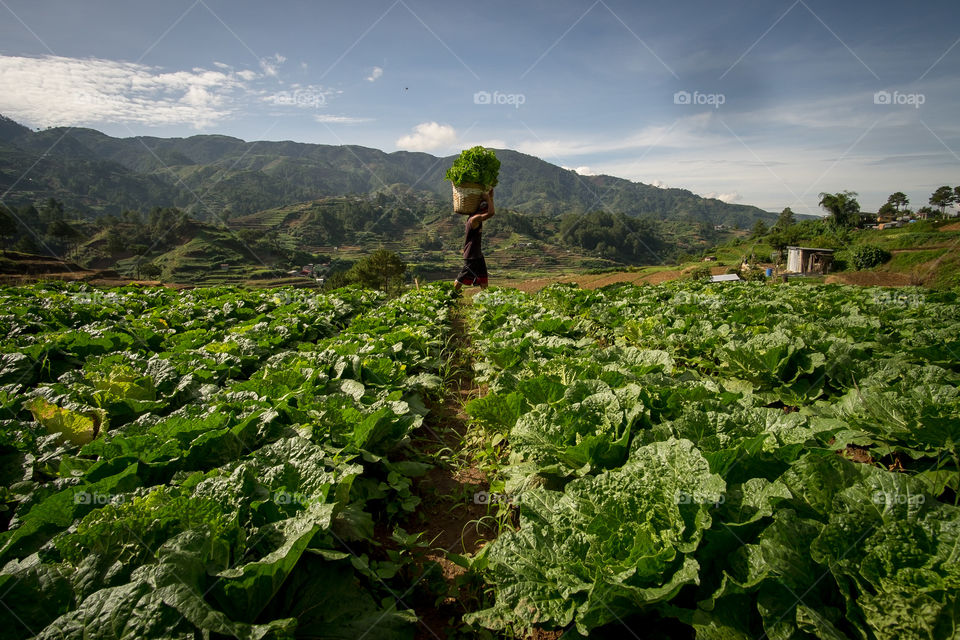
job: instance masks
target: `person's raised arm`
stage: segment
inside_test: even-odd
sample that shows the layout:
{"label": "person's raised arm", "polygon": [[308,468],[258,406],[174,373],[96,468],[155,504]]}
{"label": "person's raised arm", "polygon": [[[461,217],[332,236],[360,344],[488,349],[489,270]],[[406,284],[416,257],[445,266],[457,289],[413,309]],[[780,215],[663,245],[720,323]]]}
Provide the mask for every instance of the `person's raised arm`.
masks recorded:
{"label": "person's raised arm", "polygon": [[471,225],[474,229],[482,222],[487,220],[495,215],[495,211],[493,195],[493,191],[492,189],[482,195],[483,201],[487,204],[487,208],[485,212],[476,214],[471,218]]}

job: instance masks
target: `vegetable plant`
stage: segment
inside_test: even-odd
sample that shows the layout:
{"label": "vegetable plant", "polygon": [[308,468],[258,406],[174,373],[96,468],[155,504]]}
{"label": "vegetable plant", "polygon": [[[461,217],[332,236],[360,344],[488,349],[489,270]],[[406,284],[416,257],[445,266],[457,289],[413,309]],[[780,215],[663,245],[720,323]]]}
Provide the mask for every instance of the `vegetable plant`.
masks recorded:
{"label": "vegetable plant", "polygon": [[457,186],[464,183],[474,183],[482,185],[486,189],[497,186],[500,166],[500,161],[493,150],[478,145],[471,148],[463,150],[445,174],[445,179],[450,181]]}

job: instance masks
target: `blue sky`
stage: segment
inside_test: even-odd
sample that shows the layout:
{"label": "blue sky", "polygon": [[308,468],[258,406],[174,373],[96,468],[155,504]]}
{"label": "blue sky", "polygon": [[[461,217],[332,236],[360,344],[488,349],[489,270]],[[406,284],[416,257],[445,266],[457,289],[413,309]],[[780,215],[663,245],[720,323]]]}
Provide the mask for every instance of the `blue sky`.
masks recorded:
{"label": "blue sky", "polygon": [[225,134],[249,140],[280,140],[417,150],[445,156],[473,144],[513,148],[584,173],[604,173],[778,211],[787,205],[800,213],[816,213],[819,192],[858,191],[864,210],[876,210],[893,191],[905,191],[914,207],[923,205],[937,186],[960,184],[960,29],[955,0],[847,2],[812,0],[628,2],[624,0],[575,0],[467,3],[418,0],[360,0],[353,2],[182,0],[143,2],[0,0],[0,113],[34,127],[58,125],[89,126],[115,136]]}

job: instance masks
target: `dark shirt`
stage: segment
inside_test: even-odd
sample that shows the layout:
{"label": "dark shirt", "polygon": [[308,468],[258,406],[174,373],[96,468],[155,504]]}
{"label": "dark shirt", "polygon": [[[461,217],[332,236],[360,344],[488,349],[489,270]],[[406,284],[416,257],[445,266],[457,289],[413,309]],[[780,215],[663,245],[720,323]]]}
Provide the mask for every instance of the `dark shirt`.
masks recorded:
{"label": "dark shirt", "polygon": [[[473,216],[470,216],[465,223],[465,237],[462,254],[464,259],[473,259],[482,257],[482,250],[481,246],[482,240],[482,220],[475,229],[472,227],[471,222]],[[477,213],[483,213],[488,208],[486,202],[482,202]]]}

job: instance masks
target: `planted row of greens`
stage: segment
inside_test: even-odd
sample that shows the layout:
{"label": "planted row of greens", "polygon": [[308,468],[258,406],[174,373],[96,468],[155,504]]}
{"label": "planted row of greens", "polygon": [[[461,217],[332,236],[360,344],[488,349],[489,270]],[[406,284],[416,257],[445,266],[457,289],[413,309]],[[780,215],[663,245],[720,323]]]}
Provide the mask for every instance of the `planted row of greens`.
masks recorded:
{"label": "planted row of greens", "polygon": [[[427,413],[423,398],[439,389],[440,354],[448,331],[448,298],[442,287],[425,287],[389,302],[379,294],[346,288],[328,295],[296,290],[250,291],[232,288],[183,291],[126,288],[101,293],[78,285],[0,289],[5,316],[2,435],[4,530],[0,535],[0,622],[12,637],[75,638],[232,636],[242,638],[345,637],[412,637],[416,618],[407,595],[417,567],[399,560],[400,549],[417,541],[395,525],[418,505],[410,479],[428,470],[407,444]],[[374,537],[374,522],[393,534],[391,551]]]}
{"label": "planted row of greens", "polygon": [[476,296],[477,378],[490,392],[466,406],[476,425],[508,443],[509,456],[493,489],[518,508],[518,526],[500,536],[471,562],[492,588],[493,605],[468,616],[468,622],[491,629],[565,628],[584,635],[621,624],[670,637],[681,626],[698,638],[954,638],[960,628],[960,509],[956,508],[960,430],[960,319],[956,293],[847,288],[835,286],[676,283],[657,286],[616,286],[590,292],[556,284],[535,295],[495,289]]}

